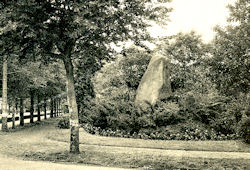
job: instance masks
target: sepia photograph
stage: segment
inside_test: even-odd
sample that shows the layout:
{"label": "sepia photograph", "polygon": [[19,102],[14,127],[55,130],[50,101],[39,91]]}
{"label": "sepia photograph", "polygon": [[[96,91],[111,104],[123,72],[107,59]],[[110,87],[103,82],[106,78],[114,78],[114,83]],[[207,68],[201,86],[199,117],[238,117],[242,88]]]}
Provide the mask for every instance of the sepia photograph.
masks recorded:
{"label": "sepia photograph", "polygon": [[0,0],[0,170],[250,170],[250,17],[250,0]]}

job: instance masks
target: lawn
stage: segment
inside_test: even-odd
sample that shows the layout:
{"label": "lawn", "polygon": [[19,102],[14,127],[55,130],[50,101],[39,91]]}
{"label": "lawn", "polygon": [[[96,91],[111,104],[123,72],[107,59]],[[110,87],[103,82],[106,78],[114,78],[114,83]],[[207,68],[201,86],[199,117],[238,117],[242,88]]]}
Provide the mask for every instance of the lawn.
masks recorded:
{"label": "lawn", "polygon": [[[235,151],[246,152],[250,152],[250,147],[238,141],[170,141],[152,140],[132,139],[126,138],[104,137],[89,134],[81,129],[80,132],[80,147],[81,153],[76,155],[71,154],[68,152],[69,146],[69,130],[56,128],[58,118],[55,119],[47,120],[32,126],[29,126],[6,133],[0,132],[0,153],[13,157],[17,156],[22,159],[29,160],[41,160],[53,162],[61,162],[87,164],[114,167],[146,169],[226,169],[224,168],[246,169],[249,165],[249,159],[239,159],[202,157],[203,152],[196,152],[199,151],[226,151],[231,152]],[[186,150],[186,155],[182,155],[183,150]]]}
{"label": "lawn", "polygon": [[[192,141],[170,140],[149,140],[137,139],[127,138],[109,137],[92,135],[86,132],[82,129],[80,129],[80,143],[89,145],[112,146],[123,147],[140,148],[163,149],[177,150],[204,151],[230,152],[250,152],[250,148],[249,145],[245,144],[238,140],[220,141]],[[47,137],[50,139],[62,142],[69,142],[69,130],[65,129],[56,129],[55,131],[48,133]]]}

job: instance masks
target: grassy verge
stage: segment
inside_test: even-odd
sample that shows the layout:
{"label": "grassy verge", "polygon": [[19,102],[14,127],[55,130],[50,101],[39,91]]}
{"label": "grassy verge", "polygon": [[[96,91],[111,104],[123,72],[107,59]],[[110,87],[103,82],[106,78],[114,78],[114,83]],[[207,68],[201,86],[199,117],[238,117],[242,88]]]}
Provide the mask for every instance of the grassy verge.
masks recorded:
{"label": "grassy verge", "polygon": [[141,155],[131,153],[131,154],[112,153],[107,151],[103,152],[104,151],[98,151],[82,150],[81,154],[75,155],[68,152],[43,153],[35,153],[35,152],[24,155],[26,159],[37,160],[42,160],[56,162],[80,163],[85,164],[104,166],[111,167],[135,168],[142,169],[160,169],[164,170],[169,169],[228,169],[226,168],[233,169],[246,169],[249,165],[249,160],[231,159],[213,159],[205,158],[207,159],[191,158],[180,158],[159,156],[155,156],[147,154],[139,154]]}
{"label": "grassy verge", "polygon": [[[98,136],[87,133],[82,129],[80,131],[80,144],[96,145],[105,146],[110,146],[144,148],[159,149],[182,150],[205,151],[228,152],[250,152],[250,146],[238,140],[222,141],[190,141],[170,140],[166,141],[162,140],[152,140],[134,139],[128,138],[108,137]],[[54,132],[48,133],[47,137],[53,140],[63,142],[69,142],[69,130],[65,129],[57,129],[55,135]]]}

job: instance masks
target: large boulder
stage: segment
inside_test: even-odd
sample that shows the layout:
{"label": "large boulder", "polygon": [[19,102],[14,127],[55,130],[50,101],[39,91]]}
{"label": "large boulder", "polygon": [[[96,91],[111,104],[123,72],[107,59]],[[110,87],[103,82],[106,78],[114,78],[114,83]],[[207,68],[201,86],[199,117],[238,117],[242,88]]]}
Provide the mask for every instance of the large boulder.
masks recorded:
{"label": "large boulder", "polygon": [[171,94],[170,75],[169,65],[169,61],[168,58],[160,54],[155,54],[151,59],[146,71],[143,76],[140,83],[138,88],[137,91],[135,103],[141,105],[146,105],[150,103],[151,105],[155,105],[156,101],[168,98]]}

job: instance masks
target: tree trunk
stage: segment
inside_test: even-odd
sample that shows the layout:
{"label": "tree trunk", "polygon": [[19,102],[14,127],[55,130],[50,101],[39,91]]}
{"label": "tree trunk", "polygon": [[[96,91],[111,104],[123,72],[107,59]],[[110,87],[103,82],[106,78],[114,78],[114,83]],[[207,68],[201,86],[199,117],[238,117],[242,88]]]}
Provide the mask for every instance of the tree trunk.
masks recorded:
{"label": "tree trunk", "polygon": [[59,115],[59,102],[58,104],[59,100],[58,98],[56,101],[56,113],[58,117]]}
{"label": "tree trunk", "polygon": [[30,90],[30,123],[34,123],[34,91],[32,90]]}
{"label": "tree trunk", "polygon": [[[18,99],[17,98],[15,99],[15,107],[14,107],[14,112],[16,113],[14,115],[15,115],[14,117],[14,123],[12,127],[13,129],[15,128],[15,116],[18,114]],[[14,127],[14,128],[13,127]]]}
{"label": "tree trunk", "polygon": [[58,112],[60,116],[61,114],[61,99],[59,99],[58,104]]}
{"label": "tree trunk", "polygon": [[7,119],[8,113],[8,109],[7,92],[7,56],[4,55],[3,60],[3,71],[2,88],[2,131],[8,131]]}
{"label": "tree trunk", "polygon": [[47,105],[46,102],[46,97],[44,100],[44,119],[47,119],[47,116],[46,113],[47,115],[46,110]]}
{"label": "tree trunk", "polygon": [[70,137],[70,152],[73,153],[79,153],[79,129],[78,110],[76,100],[76,95],[74,85],[73,67],[72,62],[70,57],[69,55],[64,57],[64,64],[66,71],[66,79],[67,97],[69,109],[70,119],[70,128],[71,132]]}
{"label": "tree trunk", "polygon": [[58,117],[58,101],[59,100],[55,99],[55,108],[56,112],[55,110],[56,114],[56,117]]}
{"label": "tree trunk", "polygon": [[41,121],[40,107],[40,97],[38,93],[37,95],[37,114],[38,116],[37,121]]}
{"label": "tree trunk", "polygon": [[14,106],[10,108],[12,113],[12,129],[15,129],[15,119],[16,111],[15,106]]}
{"label": "tree trunk", "polygon": [[50,114],[50,118],[54,117],[53,116],[53,98],[51,96],[51,100],[50,105],[51,103],[50,107],[51,111]]}
{"label": "tree trunk", "polygon": [[56,112],[56,99],[53,100],[54,112],[54,117],[57,117]]}
{"label": "tree trunk", "polygon": [[20,101],[20,126],[24,126],[24,114],[23,103],[23,99],[21,96]]}

